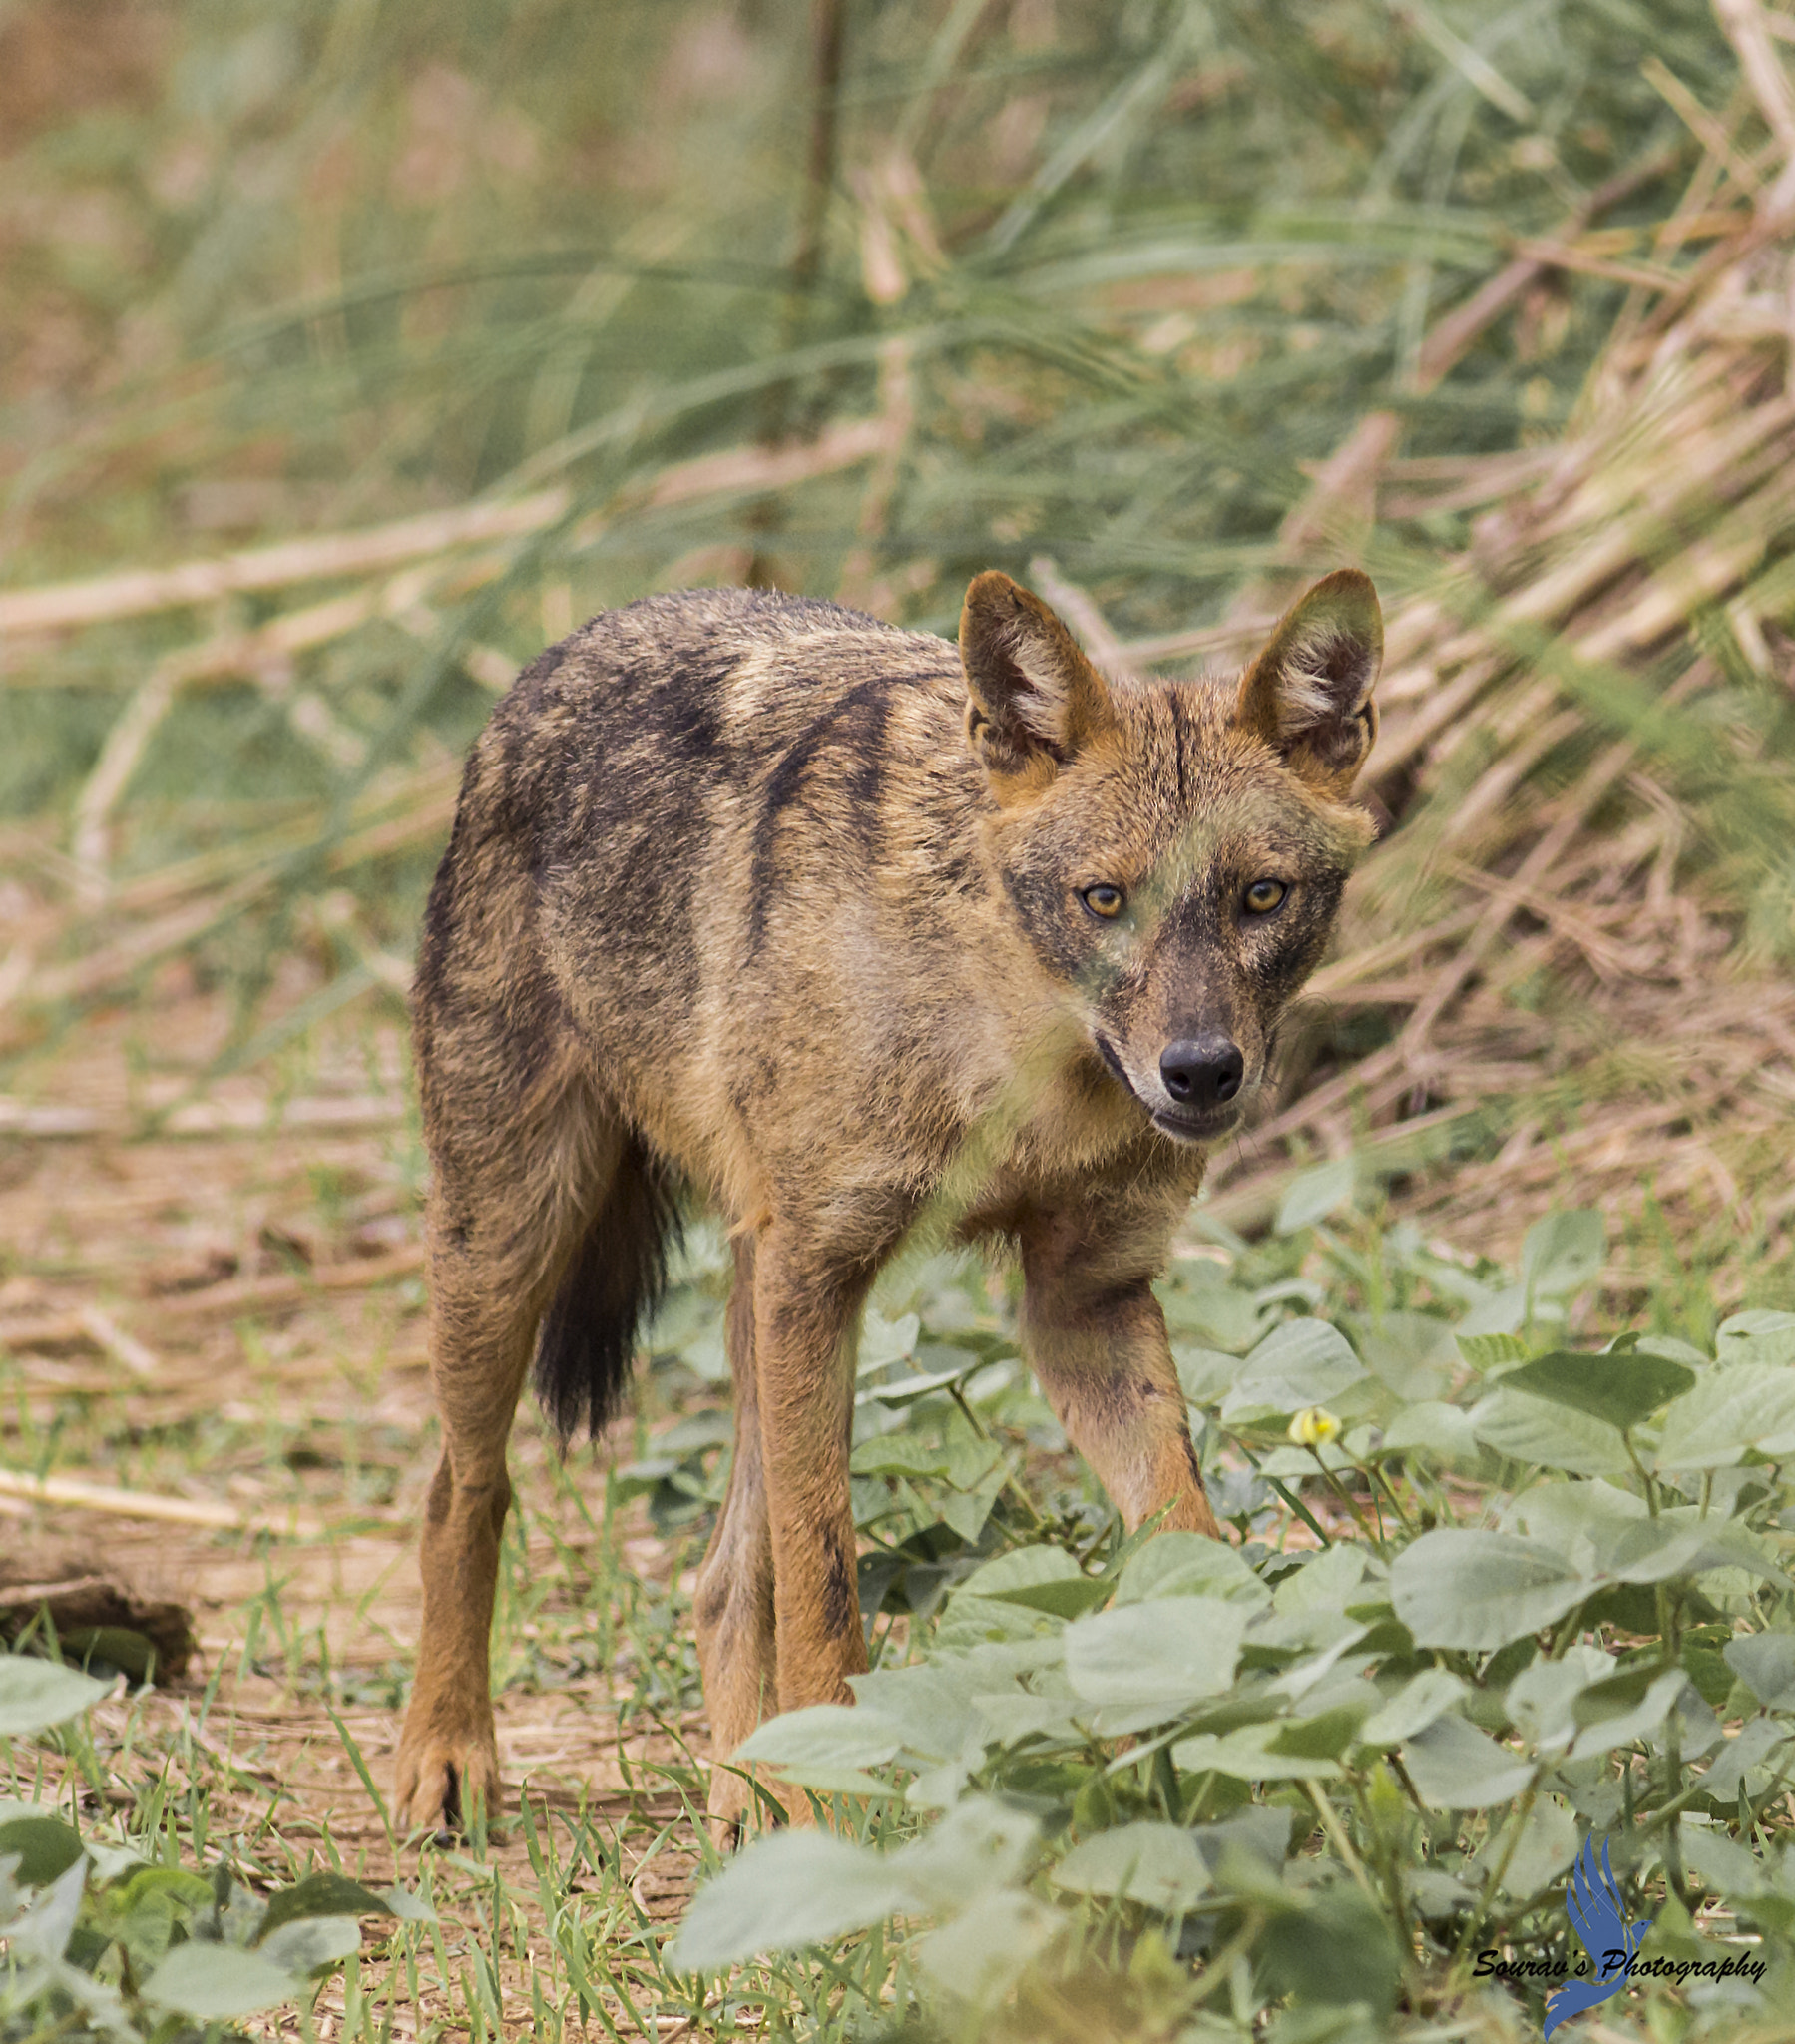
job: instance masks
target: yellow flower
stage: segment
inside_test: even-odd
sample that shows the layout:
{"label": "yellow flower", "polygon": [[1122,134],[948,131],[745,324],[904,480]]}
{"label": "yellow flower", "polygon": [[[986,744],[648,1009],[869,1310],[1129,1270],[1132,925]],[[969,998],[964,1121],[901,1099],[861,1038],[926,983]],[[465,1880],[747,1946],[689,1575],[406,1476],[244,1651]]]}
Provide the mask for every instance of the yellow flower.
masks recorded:
{"label": "yellow flower", "polygon": [[1292,1441],[1302,1446],[1315,1447],[1336,1439],[1342,1431],[1340,1419],[1321,1406],[1316,1406],[1303,1409],[1295,1414],[1289,1425],[1288,1436]]}

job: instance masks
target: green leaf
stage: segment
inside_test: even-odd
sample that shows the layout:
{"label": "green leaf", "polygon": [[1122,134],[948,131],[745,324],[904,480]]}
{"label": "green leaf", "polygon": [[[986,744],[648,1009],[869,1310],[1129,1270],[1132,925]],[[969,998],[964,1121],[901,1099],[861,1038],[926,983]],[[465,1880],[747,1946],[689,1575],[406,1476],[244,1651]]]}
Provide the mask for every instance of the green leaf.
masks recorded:
{"label": "green leaf", "polygon": [[[1300,1913],[1279,1914],[1266,1928],[1258,1956],[1272,1991],[1289,1994],[1299,2006],[1341,2012],[1331,2021],[1294,2026],[1287,2016],[1279,2020],[1276,2034],[1285,2039],[1335,2039],[1339,2042],[1391,2035],[1390,2019],[1402,1980],[1403,1960],[1391,1929],[1375,1905],[1354,1882],[1338,1881],[1305,1897],[1307,1905]],[[1343,2023],[1340,2018],[1356,2008],[1361,2020]]]}
{"label": "green leaf", "polygon": [[1604,1219],[1596,1210],[1582,1210],[1548,1216],[1529,1229],[1523,1248],[1522,1280],[1534,1296],[1558,1297],[1584,1286],[1598,1277],[1605,1258],[1606,1240]]}
{"label": "green leaf", "polygon": [[1323,1405],[1369,1374],[1343,1335],[1327,1321],[1306,1317],[1288,1321],[1272,1330],[1249,1354],[1235,1383],[1221,1405],[1221,1417],[1226,1424],[1256,1413],[1288,1414],[1313,1405]]}
{"label": "green leaf", "polygon": [[1248,1294],[1221,1281],[1195,1282],[1176,1286],[1162,1285],[1156,1288],[1171,1334],[1192,1336],[1208,1348],[1239,1355],[1250,1349],[1262,1331],[1262,1314]]}
{"label": "green leaf", "polygon": [[388,1892],[371,1889],[344,1875],[327,1870],[310,1873],[291,1887],[277,1891],[269,1900],[255,1940],[261,1944],[285,1923],[310,1918],[396,1914]]}
{"label": "green leaf", "polygon": [[982,2007],[1006,1993],[1025,1969],[1066,1926],[1064,1917],[1033,1897],[1007,1888],[978,1896],[960,1916],[918,1939],[914,1948],[917,1964],[935,1986],[969,2006]]}
{"label": "green leaf", "polygon": [[666,1956],[669,1967],[680,1973],[711,1973],[762,1954],[791,1951],[826,1942],[919,1905],[902,1869],[899,1855],[879,1854],[815,1829],[779,1832],[748,1845],[696,1893]]}
{"label": "green leaf", "polygon": [[1357,1734],[1361,1744],[1387,1750],[1409,1741],[1458,1705],[1467,1692],[1463,1680],[1446,1670],[1435,1667],[1422,1669],[1365,1721]]}
{"label": "green leaf", "polygon": [[1466,1361],[1480,1371],[1507,1363],[1525,1361],[1528,1352],[1526,1345],[1517,1335],[1510,1333],[1460,1334],[1455,1337],[1457,1347]]}
{"label": "green leaf", "polygon": [[1107,1602],[1112,1586],[1102,1579],[1081,1576],[1076,1579],[1067,1579],[1027,1586],[996,1593],[998,1600],[1069,1620],[1080,1616]]}
{"label": "green leaf", "polygon": [[1767,1364],[1795,1362],[1795,1313],[1766,1309],[1753,1309],[1736,1313],[1720,1324],[1716,1336],[1716,1349],[1721,1362],[1729,1366],[1740,1361]]}
{"label": "green leaf", "polygon": [[1690,1390],[1697,1381],[1694,1371],[1679,1363],[1643,1352],[1604,1355],[1556,1350],[1517,1367],[1502,1378],[1503,1392],[1519,1391],[1588,1415],[1620,1429],[1631,1429],[1671,1399]]}
{"label": "green leaf", "polygon": [[1126,1562],[1116,1587],[1117,1606],[1173,1596],[1217,1597],[1255,1609],[1270,1603],[1270,1591],[1235,1549],[1223,1543],[1189,1532],[1175,1530],[1156,1535]]}
{"label": "green leaf", "polygon": [[1404,1747],[1403,1761],[1423,1800],[1434,1808],[1481,1808],[1512,1799],[1524,1790],[1532,1777],[1532,1766],[1455,1715],[1442,1716]]}
{"label": "green leaf", "polygon": [[62,1664],[23,1654],[0,1654],[0,1737],[29,1737],[74,1718],[109,1694],[112,1687]]}
{"label": "green leaf", "polygon": [[1015,1548],[982,1565],[961,1583],[957,1594],[981,1597],[998,1597],[1044,1585],[1088,1580],[1074,1557],[1063,1548],[1046,1543]]}
{"label": "green leaf", "polygon": [[1300,1174],[1287,1189],[1273,1225],[1277,1236],[1289,1236],[1325,1218],[1351,1202],[1356,1188],[1356,1166],[1351,1156],[1331,1161]]}
{"label": "green leaf", "polygon": [[803,1786],[812,1771],[860,1770],[888,1763],[904,1748],[903,1730],[868,1707],[822,1704],[776,1715],[761,1725],[732,1756],[738,1762],[762,1762],[775,1767],[787,1778]]}
{"label": "green leaf", "polygon": [[144,2000],[198,2022],[229,2021],[270,2009],[300,1993],[303,1982],[259,1952],[222,1944],[194,1940],[173,1947],[141,1986]]}
{"label": "green leaf", "polygon": [[1075,1622],[1064,1634],[1066,1674],[1073,1691],[1090,1703],[1127,1709],[1163,1707],[1168,1715],[1184,1704],[1223,1692],[1232,1683],[1249,1609],[1241,1604],[1216,1598],[1183,1596],[1122,1606]]}
{"label": "green leaf", "polygon": [[1203,1409],[1218,1405],[1232,1387],[1243,1366],[1238,1356],[1173,1340],[1172,1351],[1180,1386],[1188,1403]]}
{"label": "green leaf", "polygon": [[1595,1757],[1656,1732],[1689,1684],[1680,1667],[1655,1673],[1649,1668],[1628,1670],[1586,1688],[1572,1701],[1572,1716],[1580,1729],[1569,1756],[1571,1762]]}
{"label": "green leaf", "polygon": [[1776,1457],[1795,1451],[1795,1371],[1781,1364],[1741,1363],[1713,1370],[1668,1408],[1664,1416],[1656,1459],[1659,1467],[1700,1469],[1727,1466],[1738,1461],[1748,1449]]}
{"label": "green leaf", "polygon": [[258,1939],[255,1949],[270,1963],[297,1976],[309,1976],[360,1950],[361,1928],[355,1915],[316,1915],[286,1922]]}
{"label": "green leaf", "polygon": [[1499,1452],[1523,1463],[1588,1475],[1616,1473],[1631,1466],[1620,1431],[1605,1421],[1509,1388],[1506,1378],[1472,1408],[1469,1417],[1479,1439]]}
{"label": "green leaf", "polygon": [[39,1887],[49,1886],[85,1854],[81,1838],[74,1828],[59,1818],[47,1815],[29,1815],[0,1823],[0,1855],[19,1854],[20,1862],[15,1878],[26,1886]]}
{"label": "green leaf", "polygon": [[1442,1401],[1425,1400],[1409,1405],[1397,1413],[1385,1430],[1382,1444],[1384,1453],[1420,1452],[1447,1464],[1477,1461],[1479,1454],[1478,1438],[1469,1413]]}
{"label": "green leaf", "polygon": [[857,1475],[895,1475],[946,1478],[952,1459],[948,1447],[931,1445],[910,1434],[898,1432],[861,1442],[854,1448],[850,1460],[850,1473]]}
{"label": "green leaf", "polygon": [[1173,1764],[1186,1773],[1215,1772],[1248,1782],[1332,1779],[1341,1773],[1338,1762],[1329,1756],[1289,1752],[1280,1742],[1290,1727],[1281,1720],[1244,1727],[1224,1735],[1199,1734],[1180,1741],[1172,1749]]}
{"label": "green leaf", "polygon": [[1391,1600],[1398,1617],[1419,1645],[1489,1653],[1560,1620],[1588,1597],[1593,1586],[1555,1551],[1530,1540],[1479,1529],[1441,1529],[1424,1534],[1397,1557],[1391,1568]]}
{"label": "green leaf", "polygon": [[1171,1914],[1190,1910],[1211,1886],[1209,1872],[1189,1831],[1183,1826],[1153,1821],[1140,1821],[1100,1832],[1079,1845],[1054,1869],[1050,1877],[1055,1886],[1078,1893],[1123,1897]]}
{"label": "green leaf", "polygon": [[1525,1901],[1545,1889],[1574,1858],[1579,1840],[1573,1812],[1556,1797],[1541,1793],[1523,1817],[1513,1818],[1491,1838],[1472,1864],[1480,1884],[1491,1867],[1502,1862],[1518,1822],[1520,1831],[1501,1883],[1502,1890],[1516,1901]]}
{"label": "green leaf", "polygon": [[1723,1650],[1725,1663],[1765,1707],[1795,1712],[1795,1633],[1776,1631],[1741,1636],[1730,1641]]}

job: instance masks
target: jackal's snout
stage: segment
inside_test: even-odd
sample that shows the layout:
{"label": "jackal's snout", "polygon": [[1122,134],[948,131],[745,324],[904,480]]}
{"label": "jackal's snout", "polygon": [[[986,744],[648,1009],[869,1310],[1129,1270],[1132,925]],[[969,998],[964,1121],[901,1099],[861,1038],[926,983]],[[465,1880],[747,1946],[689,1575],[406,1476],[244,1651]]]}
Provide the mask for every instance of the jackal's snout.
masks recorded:
{"label": "jackal's snout", "polygon": [[1242,1052],[1235,1042],[1217,1032],[1174,1041],[1160,1054],[1159,1074],[1166,1091],[1179,1108],[1205,1114],[1228,1104],[1240,1093],[1245,1068]]}

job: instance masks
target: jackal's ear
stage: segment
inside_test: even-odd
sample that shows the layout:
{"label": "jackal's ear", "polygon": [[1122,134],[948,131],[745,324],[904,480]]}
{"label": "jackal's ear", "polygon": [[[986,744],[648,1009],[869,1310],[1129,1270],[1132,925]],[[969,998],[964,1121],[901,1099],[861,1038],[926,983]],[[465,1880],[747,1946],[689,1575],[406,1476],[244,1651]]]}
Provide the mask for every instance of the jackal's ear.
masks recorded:
{"label": "jackal's ear", "polygon": [[967,593],[960,628],[960,646],[969,695],[967,730],[972,748],[990,774],[999,778],[1048,777],[1117,720],[1108,688],[1054,611],[999,571],[987,571],[973,580]]}
{"label": "jackal's ear", "polygon": [[1267,741],[1298,770],[1306,769],[1346,789],[1371,750],[1377,732],[1377,711],[1371,695],[1383,660],[1382,616],[1374,587],[1363,572],[1340,569],[1312,586],[1285,615],[1241,679],[1234,721]]}

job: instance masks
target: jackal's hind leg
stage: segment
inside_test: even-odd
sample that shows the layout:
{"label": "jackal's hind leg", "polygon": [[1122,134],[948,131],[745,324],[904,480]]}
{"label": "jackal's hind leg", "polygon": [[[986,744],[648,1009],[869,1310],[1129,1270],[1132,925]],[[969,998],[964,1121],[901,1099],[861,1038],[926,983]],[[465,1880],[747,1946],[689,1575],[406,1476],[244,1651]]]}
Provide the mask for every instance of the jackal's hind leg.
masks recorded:
{"label": "jackal's hind leg", "polygon": [[753,1799],[749,1783],[725,1764],[763,1718],[778,1709],[773,1562],[762,1454],[754,1346],[754,1249],[751,1237],[737,1238],[725,1336],[734,1389],[734,1446],[727,1494],[698,1575],[694,1602],[698,1653],[713,1744],[708,1808],[712,1831],[719,1846],[733,1842]]}
{"label": "jackal's hind leg", "polygon": [[395,1780],[395,1819],[401,1830],[465,1831],[478,1805],[491,1815],[500,1805],[500,1783],[490,1694],[489,1645],[503,1526],[512,1495],[506,1464],[508,1438],[534,1347],[538,1324],[622,1150],[621,1140],[582,1095],[491,1130],[434,1130],[429,1246],[431,1375],[442,1424],[442,1454],[429,1492],[420,1555],[424,1597],[415,1682],[400,1741]]}
{"label": "jackal's hind leg", "polygon": [[1156,1263],[1129,1230],[1112,1238],[1099,1216],[1044,1216],[1023,1233],[1024,1293],[1022,1319],[1025,1351],[1069,1438],[1099,1479],[1131,1531],[1168,1506],[1160,1527],[1223,1537],[1205,1494],[1162,1314],[1150,1284]]}

